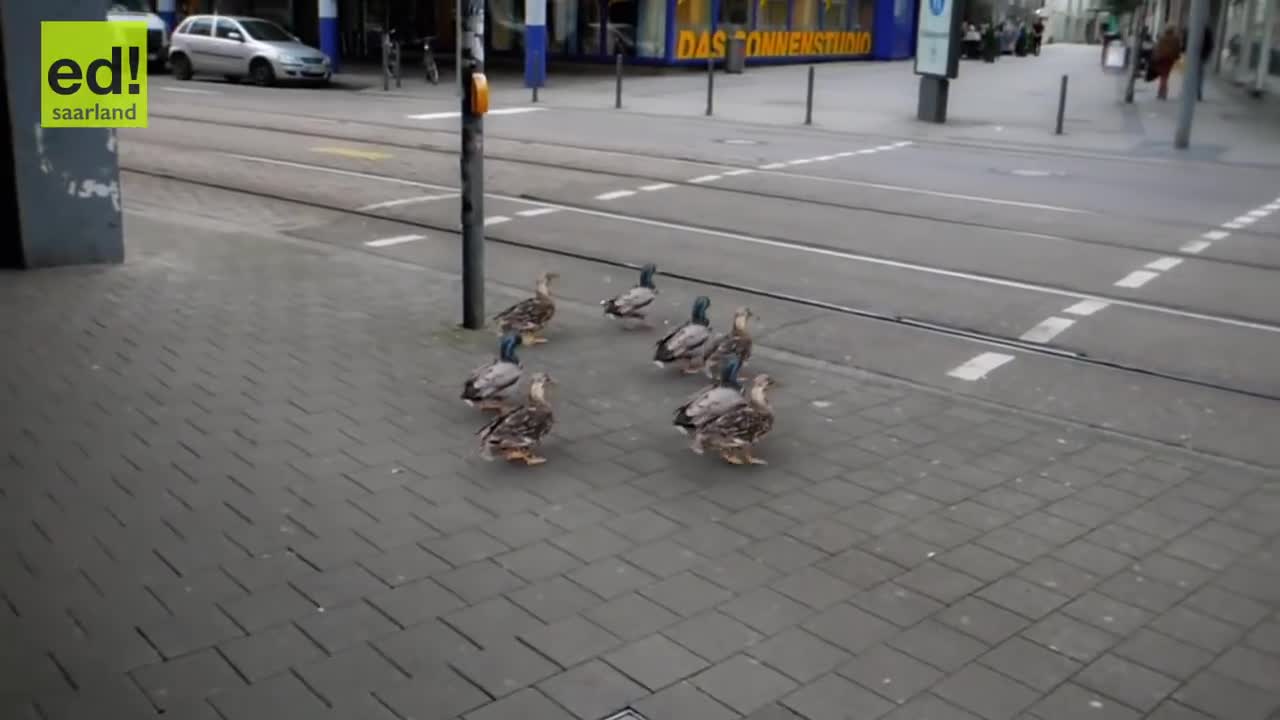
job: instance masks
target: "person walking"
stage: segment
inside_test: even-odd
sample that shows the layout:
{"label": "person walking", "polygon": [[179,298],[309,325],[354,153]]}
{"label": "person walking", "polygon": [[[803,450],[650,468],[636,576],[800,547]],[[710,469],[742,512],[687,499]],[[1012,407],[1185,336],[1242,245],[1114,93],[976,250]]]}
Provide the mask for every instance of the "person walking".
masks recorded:
{"label": "person walking", "polygon": [[1214,50],[1214,35],[1212,23],[1206,23],[1200,55],[1201,62],[1200,73],[1198,74],[1197,97],[1197,101],[1203,101],[1203,91],[1204,79],[1208,69]]}
{"label": "person walking", "polygon": [[1168,92],[1168,79],[1181,53],[1181,41],[1173,24],[1169,24],[1161,35],[1155,46],[1152,59],[1153,69],[1158,80],[1157,99],[1162,100],[1167,100]]}

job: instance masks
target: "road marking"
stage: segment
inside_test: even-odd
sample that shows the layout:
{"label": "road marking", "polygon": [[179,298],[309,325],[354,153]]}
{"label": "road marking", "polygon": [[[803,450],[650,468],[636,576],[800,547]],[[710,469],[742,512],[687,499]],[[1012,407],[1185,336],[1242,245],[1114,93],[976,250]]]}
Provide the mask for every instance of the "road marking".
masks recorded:
{"label": "road marking", "polygon": [[1159,273],[1147,271],[1140,270],[1131,272],[1131,273],[1113,284],[1118,287],[1133,288],[1138,288],[1144,285],[1152,279],[1158,277]]}
{"label": "road marking", "polygon": [[847,151],[836,154],[836,157],[843,158],[851,157],[857,154],[856,151]]}
{"label": "road marking", "polygon": [[511,221],[510,217],[499,215],[494,216],[489,216],[484,219],[484,225],[487,226],[505,223]]}
{"label": "road marking", "polygon": [[1179,265],[1184,261],[1180,258],[1172,257],[1164,257],[1157,260],[1147,263],[1144,267],[1151,270],[1164,271],[1170,270]]}
{"label": "road marking", "polygon": [[643,191],[649,192],[661,190],[675,187],[675,185],[671,183],[667,183],[663,182],[649,185],[641,186],[639,189]]}
{"label": "road marking", "polygon": [[1221,227],[1226,228],[1232,230],[1236,230],[1243,229],[1245,225],[1240,223],[1233,222],[1222,223]]}
{"label": "road marking", "polygon": [[728,176],[740,176],[750,174],[755,172],[755,170],[750,168],[738,168],[740,169],[731,170],[724,172],[723,175]]}
{"label": "road marking", "polygon": [[535,217],[555,213],[560,211],[560,208],[546,207],[540,207],[527,210],[518,211],[516,214],[524,217]]}
{"label": "road marking", "polygon": [[815,161],[822,162],[829,161],[836,158],[836,155],[825,155],[823,156],[819,156],[812,159]]}
{"label": "road marking", "polygon": [[[576,214],[758,245],[939,276],[1077,300],[1097,300],[1120,306],[1176,317],[1206,321],[1218,324],[1280,334],[1280,326],[1186,310],[1128,299],[1099,297],[1083,292],[980,274],[800,244],[729,231],[712,229],[541,200],[536,200],[496,193],[486,193],[487,197],[521,204],[555,208]],[[258,163],[384,182],[392,184],[436,190],[457,192],[458,188],[372,173],[300,162],[233,153],[219,152],[223,156]]]}
{"label": "road marking", "polygon": [[1265,209],[1258,209],[1250,211],[1247,215],[1257,218],[1261,219],[1266,217],[1271,214],[1272,210],[1270,210],[1263,208]]}
{"label": "road marking", "polygon": [[1272,203],[1264,206],[1262,208],[1270,212],[1274,212],[1280,210],[1280,203]]}
{"label": "road marking", "polygon": [[1214,230],[1203,233],[1202,237],[1210,241],[1220,241],[1230,236],[1229,232],[1218,230]]}
{"label": "road marking", "polygon": [[781,168],[785,167],[787,163],[775,162],[758,166],[759,169],[765,170],[769,170]]}
{"label": "road marking", "polygon": [[408,234],[410,235],[395,236],[366,242],[365,245],[371,247],[381,248],[425,239],[426,236],[418,234]]}
{"label": "road marking", "polygon": [[[502,108],[488,111],[485,115],[510,115],[544,111],[547,108],[535,107],[517,107],[513,108]],[[456,118],[460,117],[460,111],[447,111],[443,112],[439,112],[408,115],[407,119],[426,120]]]}
{"label": "road marking", "polygon": [[706,175],[691,179],[687,182],[698,184],[712,182],[721,179],[721,175]]}
{"label": "road marking", "polygon": [[803,158],[799,159],[788,161],[787,165],[800,165],[812,163],[814,160],[811,158]]}
{"label": "road marking", "polygon": [[[847,185],[890,191],[997,205],[1075,214],[1097,215],[1095,211],[1070,208],[1036,203],[1008,200],[915,188],[824,176],[779,172],[774,172],[776,175],[819,182]],[[761,166],[761,170],[775,170],[770,166]],[[863,150],[858,153],[876,152]]]}
{"label": "road marking", "polygon": [[218,91],[198,89],[194,88],[162,87],[156,89],[159,89],[165,92],[168,92],[184,94],[207,95],[221,95],[222,93]]}
{"label": "road marking", "polygon": [[629,190],[619,190],[598,194],[594,199],[606,201],[631,196],[636,194],[635,191]]}
{"label": "road marking", "polygon": [[894,142],[894,146],[900,148],[909,146],[913,144],[913,141],[900,141],[895,143]]}
{"label": "road marking", "polygon": [[1232,222],[1239,225],[1250,225],[1257,222],[1257,218],[1247,215],[1243,215],[1236,218],[1234,218]]}
{"label": "road marking", "polygon": [[336,147],[316,147],[310,149],[314,152],[341,156],[345,157],[369,160],[382,160],[392,157],[390,154],[378,151],[362,150],[354,148]]}
{"label": "road marking", "polygon": [[1064,312],[1080,316],[1090,316],[1110,305],[1108,302],[1099,300],[1083,300],[1065,309]]}
{"label": "road marking", "polygon": [[870,148],[868,149],[862,149],[856,152],[859,155],[863,155],[874,154],[878,152],[878,150],[874,148]]}
{"label": "road marking", "polygon": [[889,151],[895,149],[896,146],[892,145],[883,145],[874,149],[881,151]]}
{"label": "road marking", "polygon": [[975,381],[983,378],[990,372],[1015,359],[1014,356],[1000,353],[987,352],[978,355],[961,365],[946,373],[952,377],[968,381]]}
{"label": "road marking", "polygon": [[447,194],[425,195],[398,199],[375,203],[363,206],[356,210],[365,212],[374,210],[432,201],[443,199],[449,199],[458,197],[458,193],[445,193]]}
{"label": "road marking", "polygon": [[1046,343],[1073,325],[1076,321],[1071,319],[1052,316],[1044,320],[1031,329],[1020,336],[1021,340],[1037,343]]}
{"label": "road marking", "polygon": [[1179,250],[1183,252],[1193,254],[1198,254],[1212,245],[1212,243],[1205,241],[1192,241],[1183,245]]}

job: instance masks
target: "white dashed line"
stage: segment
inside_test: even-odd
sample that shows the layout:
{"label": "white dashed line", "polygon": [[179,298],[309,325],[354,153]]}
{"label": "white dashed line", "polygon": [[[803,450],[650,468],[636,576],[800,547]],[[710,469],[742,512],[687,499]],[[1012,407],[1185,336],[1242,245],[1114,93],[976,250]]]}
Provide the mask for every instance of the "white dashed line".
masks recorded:
{"label": "white dashed line", "polygon": [[721,179],[721,175],[712,174],[714,175],[706,175],[690,179],[688,182],[695,184],[701,184],[715,181]]}
{"label": "white dashed line", "polygon": [[755,170],[750,168],[740,168],[738,169],[730,170],[723,173],[724,176],[740,176],[750,174],[755,172]]}
{"label": "white dashed line", "polygon": [[1157,278],[1159,273],[1141,270],[1132,272],[1114,284],[1116,287],[1134,288],[1138,288],[1144,285],[1152,279]]}
{"label": "white dashed line", "polygon": [[814,159],[810,158],[803,158],[799,159],[788,161],[787,165],[801,165],[808,164],[814,162]]}
{"label": "white dashed line", "polygon": [[1065,309],[1063,312],[1080,316],[1090,316],[1109,306],[1110,303],[1099,300],[1083,300]]}
{"label": "white dashed line", "polygon": [[[455,118],[460,117],[460,111],[446,111],[440,112],[407,115],[407,119],[424,120],[429,120]],[[490,115],[510,115],[545,111],[545,108],[533,107],[516,107],[514,108],[503,108],[490,110],[485,114]]]}
{"label": "white dashed line", "polygon": [[369,247],[381,248],[425,239],[425,235],[415,234],[396,236],[366,242],[365,245]]}
{"label": "white dashed line", "polygon": [[495,225],[509,222],[512,218],[505,216],[497,215],[495,216],[490,216],[485,218],[484,223],[485,226]]}
{"label": "white dashed line", "polygon": [[1233,219],[1232,223],[1244,226],[1250,225],[1256,222],[1258,218],[1247,215],[1243,215]]}
{"label": "white dashed line", "polygon": [[786,163],[776,162],[758,166],[759,169],[769,170],[782,168],[786,166]]}
{"label": "white dashed line", "polygon": [[1280,203],[1270,203],[1272,204],[1264,205],[1262,209],[1272,212],[1280,211]]}
{"label": "white dashed line", "polygon": [[674,187],[676,186],[671,183],[664,183],[658,183],[642,186],[639,189],[643,191],[650,192],[657,191]]}
{"label": "white dashed line", "polygon": [[857,154],[862,155],[873,154],[879,151],[875,148],[871,148],[869,149],[864,149],[857,151]]}
{"label": "white dashed line", "polygon": [[1212,243],[1205,241],[1192,241],[1183,245],[1180,249],[1181,252],[1192,254],[1198,254],[1212,245]]}
{"label": "white dashed line", "polygon": [[1073,325],[1076,321],[1072,319],[1053,316],[1046,319],[1022,335],[1020,339],[1030,342],[1039,343],[1046,343]]}
{"label": "white dashed line", "polygon": [[446,193],[448,194],[427,195],[404,198],[365,205],[356,209],[359,211],[369,211],[425,202],[443,199],[449,199],[458,197],[458,193]]}
{"label": "white dashed line", "polygon": [[1013,360],[1014,356],[1005,354],[988,352],[974,357],[965,363],[951,370],[947,374],[952,377],[968,381],[975,381],[981,379],[992,371]]}
{"label": "white dashed line", "polygon": [[844,158],[851,157],[857,154],[856,151],[846,151],[837,154],[836,157],[840,158]]}
{"label": "white dashed line", "polygon": [[1272,210],[1263,208],[1250,211],[1247,215],[1257,218],[1264,218],[1271,214]]}
{"label": "white dashed line", "polygon": [[829,161],[836,158],[838,155],[826,155],[813,158],[814,161],[822,162]]}
{"label": "white dashed line", "polygon": [[1212,230],[1214,231],[1209,231],[1202,234],[1203,238],[1210,241],[1220,241],[1230,236],[1229,232],[1218,230]]}
{"label": "white dashed line", "polygon": [[1246,225],[1239,223],[1233,222],[1222,223],[1221,227],[1232,230],[1238,230],[1243,229]]}
{"label": "white dashed line", "polygon": [[901,141],[894,143],[894,146],[898,148],[906,147],[911,145],[914,143],[911,141]]}
{"label": "white dashed line", "polygon": [[627,197],[637,194],[632,190],[618,190],[599,194],[594,199],[606,201]]}
{"label": "white dashed line", "polygon": [[560,211],[560,208],[548,207],[542,207],[519,211],[516,214],[523,217],[535,217],[555,213]]}
{"label": "white dashed line", "polygon": [[1147,263],[1144,267],[1151,270],[1162,271],[1167,271],[1181,264],[1184,260],[1174,257],[1164,257],[1157,260]]}

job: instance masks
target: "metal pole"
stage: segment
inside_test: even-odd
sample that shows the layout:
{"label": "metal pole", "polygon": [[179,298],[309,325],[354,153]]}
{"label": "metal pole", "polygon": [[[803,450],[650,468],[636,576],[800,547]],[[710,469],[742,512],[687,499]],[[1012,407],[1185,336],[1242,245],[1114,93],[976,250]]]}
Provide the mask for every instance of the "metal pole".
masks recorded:
{"label": "metal pole", "polygon": [[1261,95],[1266,88],[1266,81],[1269,75],[1270,64],[1273,36],[1274,14],[1276,0],[1263,0],[1263,21],[1261,30],[1262,34],[1259,43],[1259,54],[1252,94],[1256,97]]}
{"label": "metal pole", "polygon": [[402,88],[402,45],[398,41],[393,45],[394,55],[395,80],[397,89]]}
{"label": "metal pole", "polygon": [[462,64],[461,135],[461,193],[463,326],[468,329],[479,329],[485,325],[484,303],[484,242],[483,137],[483,117],[473,111],[474,76],[483,72],[484,0],[460,0],[464,7],[460,52]]}
{"label": "metal pole", "polygon": [[463,26],[463,8],[464,0],[455,0],[455,60],[456,92],[458,97],[463,97],[465,93],[463,89],[463,52],[462,48]]}
{"label": "metal pole", "polygon": [[390,76],[389,40],[387,30],[384,29],[381,36],[381,54],[383,74],[383,86],[384,92],[389,90],[390,80]]}
{"label": "metal pole", "polygon": [[1061,81],[1060,92],[1057,114],[1055,135],[1063,135],[1064,120],[1068,86],[1068,75],[1063,74]]}
{"label": "metal pole", "polygon": [[1192,0],[1190,21],[1188,29],[1187,59],[1183,85],[1181,92],[1179,113],[1175,131],[1174,146],[1179,149],[1188,148],[1194,111],[1197,100],[1197,91],[1203,69],[1201,53],[1210,0]]}
{"label": "metal pole", "polygon": [[1230,22],[1230,0],[1220,0],[1218,14],[1216,22],[1215,40],[1213,50],[1213,70],[1215,75],[1221,75],[1222,58]]}
{"label": "metal pole", "polygon": [[707,58],[707,86],[706,107],[705,116],[711,116],[713,112],[714,78],[714,58]]}
{"label": "metal pole", "polygon": [[621,109],[622,105],[623,64],[623,54],[620,52],[616,54],[615,73],[616,84],[615,89],[615,109]]}
{"label": "metal pole", "polygon": [[811,64],[808,69],[805,122],[806,125],[812,125],[812,117],[815,77],[815,68]]}
{"label": "metal pole", "polygon": [[1135,89],[1142,44],[1141,32],[1147,12],[1147,3],[1143,2],[1138,13],[1134,15],[1131,25],[1131,61],[1124,99],[1125,103],[1130,104],[1134,102]]}

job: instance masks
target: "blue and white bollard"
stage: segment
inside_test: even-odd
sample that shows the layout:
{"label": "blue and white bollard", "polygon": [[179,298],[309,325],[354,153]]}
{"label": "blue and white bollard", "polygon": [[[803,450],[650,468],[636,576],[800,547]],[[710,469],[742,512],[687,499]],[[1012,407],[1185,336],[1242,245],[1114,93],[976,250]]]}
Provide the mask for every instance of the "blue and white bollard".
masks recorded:
{"label": "blue and white bollard", "polygon": [[546,77],[546,56],[547,44],[546,11],[547,0],[525,0],[525,43],[524,80],[527,88],[538,88],[545,85]]}
{"label": "blue and white bollard", "polygon": [[321,51],[330,58],[332,72],[337,73],[339,69],[340,59],[340,32],[338,16],[338,0],[318,0],[319,29],[320,47]]}
{"label": "blue and white bollard", "polygon": [[176,0],[158,0],[157,5],[157,13],[165,24],[167,32],[172,32],[175,26],[176,18]]}

